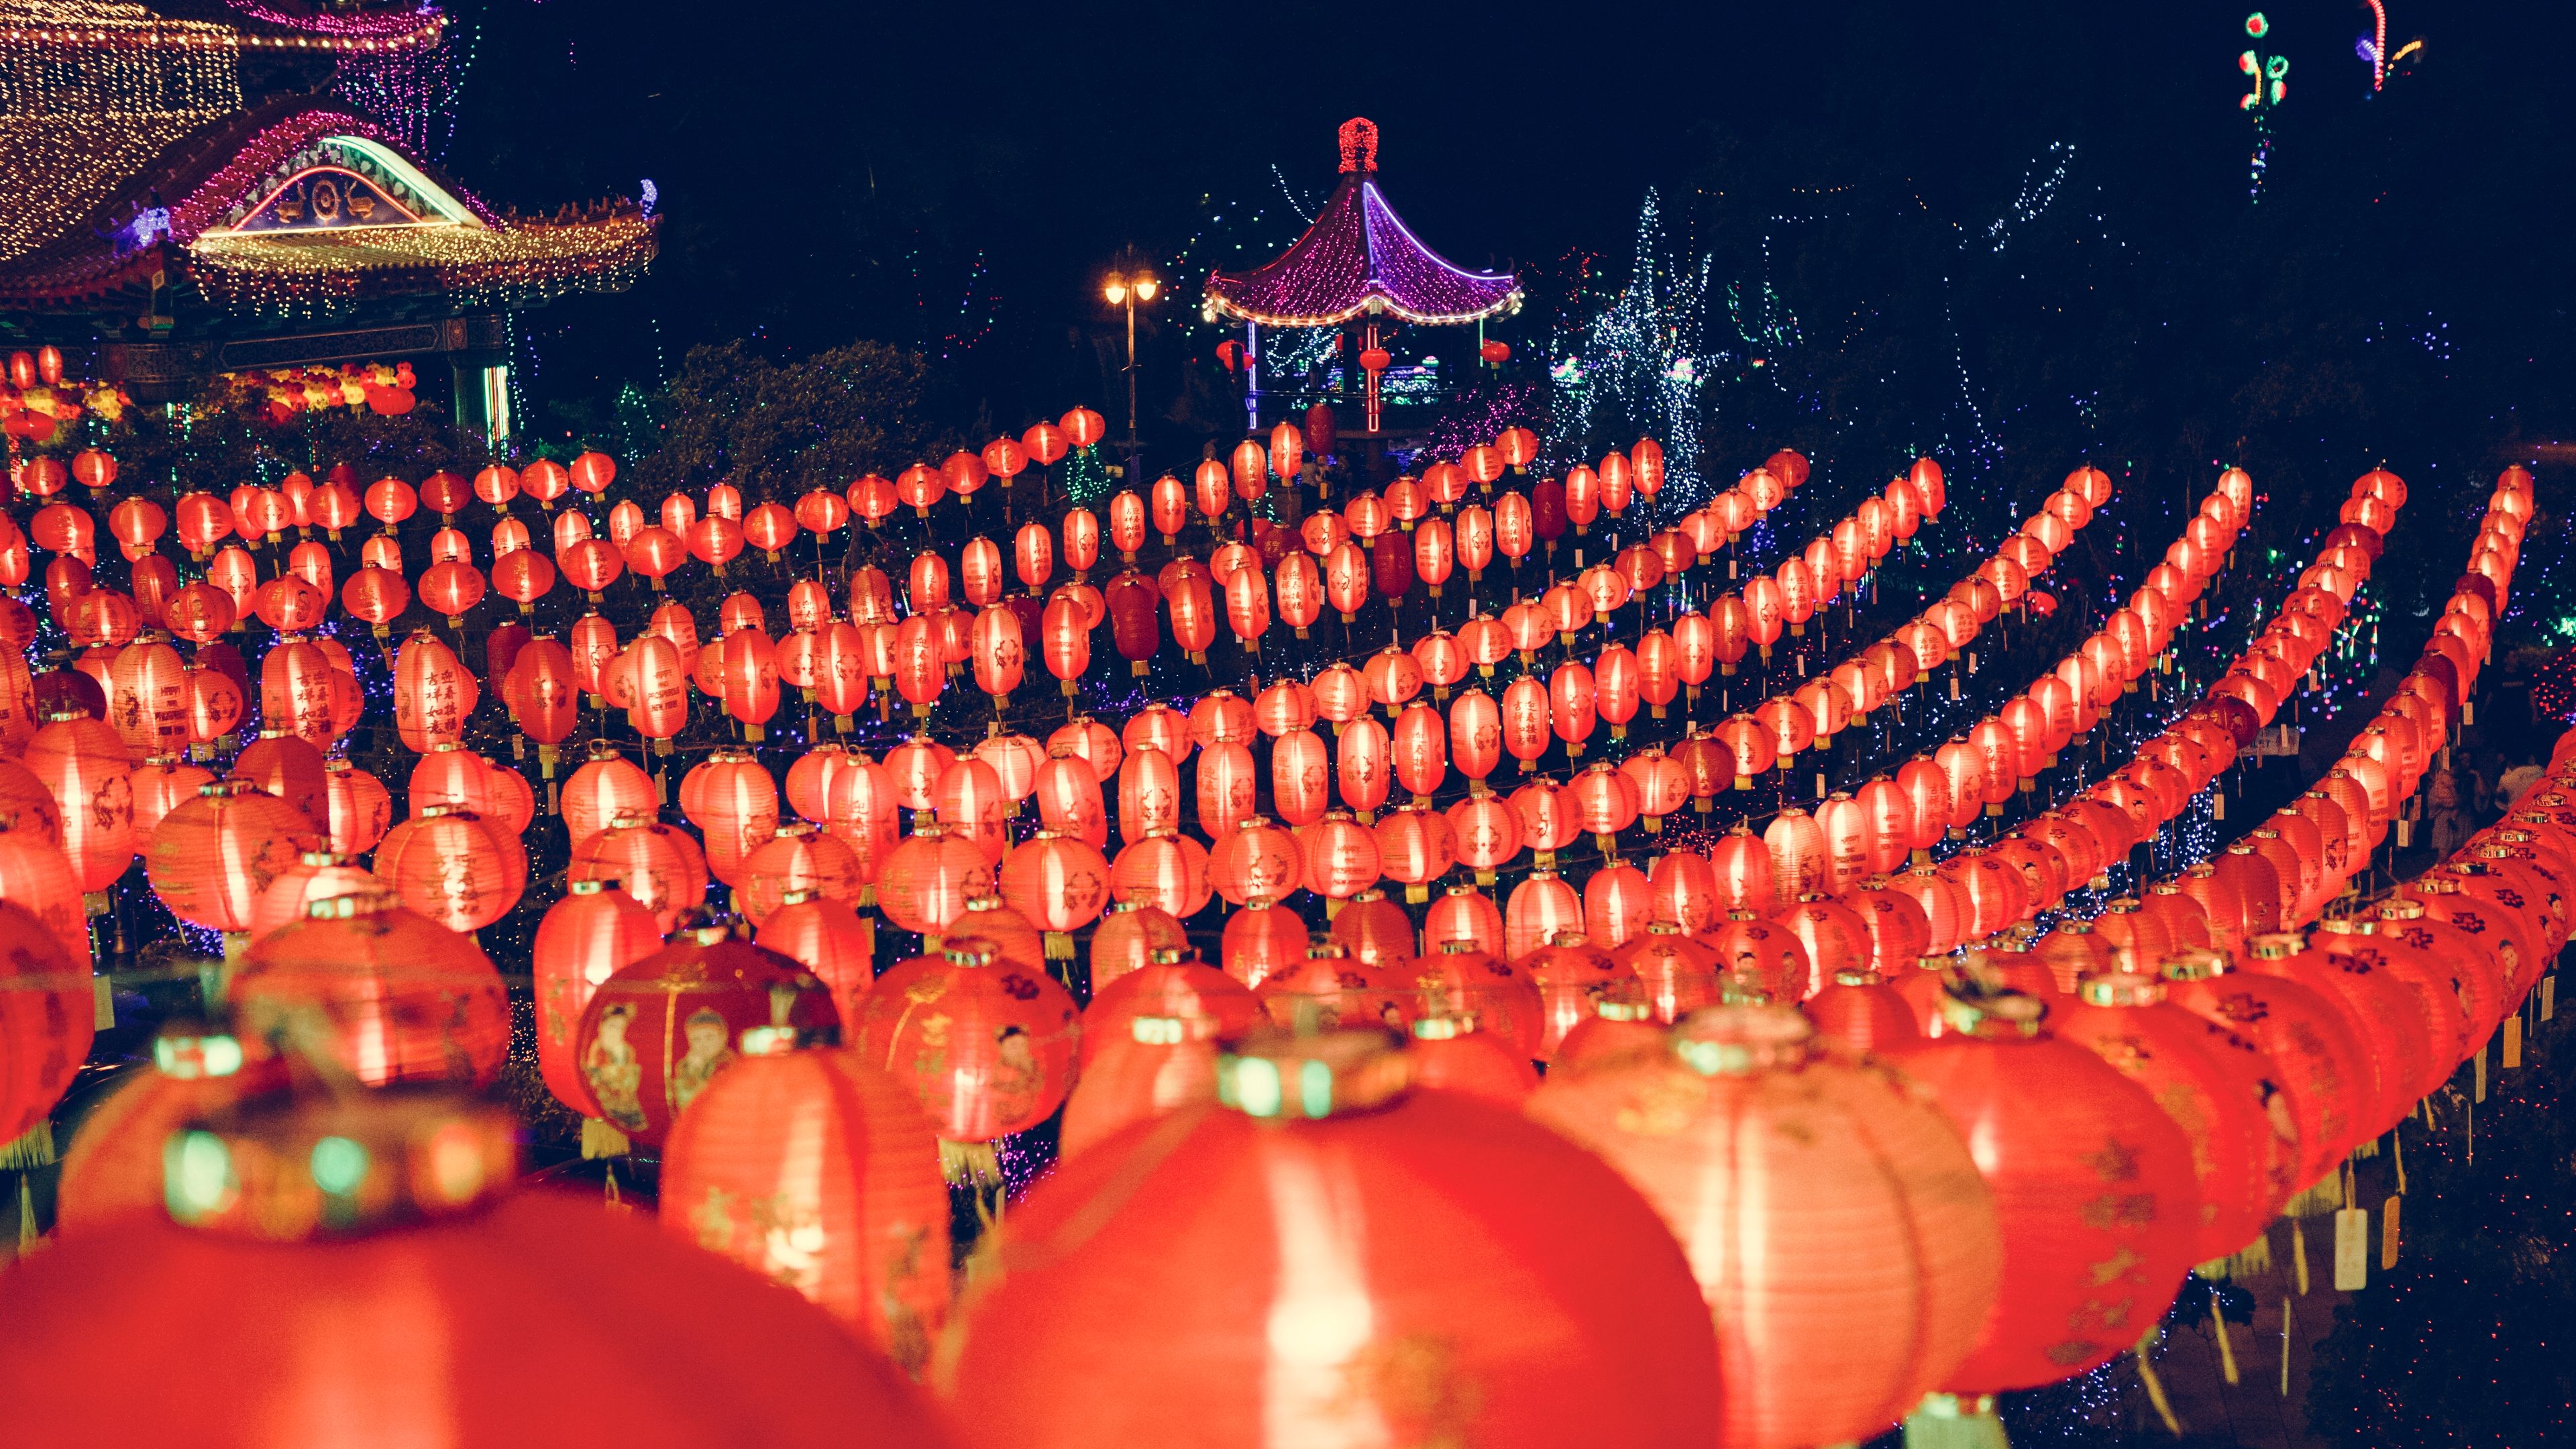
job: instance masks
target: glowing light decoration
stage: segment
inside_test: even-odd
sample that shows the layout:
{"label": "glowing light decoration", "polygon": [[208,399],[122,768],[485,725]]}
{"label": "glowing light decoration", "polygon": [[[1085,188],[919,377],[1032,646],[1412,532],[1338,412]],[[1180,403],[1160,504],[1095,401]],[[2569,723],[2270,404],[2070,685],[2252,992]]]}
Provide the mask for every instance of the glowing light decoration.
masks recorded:
{"label": "glowing light decoration", "polygon": [[2253,115],[2257,138],[2249,164],[2250,178],[2249,197],[2258,205],[2270,162],[2272,138],[2268,120],[2269,112],[2280,104],[2286,92],[2285,76],[2290,63],[2285,55],[2262,56],[2260,43],[2267,40],[2272,28],[2266,16],[2258,11],[2248,16],[2244,24],[2245,36],[2259,44],[2240,53],[2237,63],[2240,73],[2251,79],[2251,90],[2239,100],[2240,108]]}
{"label": "glowing light decoration", "polygon": [[2387,18],[2383,0],[2364,0],[2373,14],[2374,26],[2372,35],[2357,42],[2356,51],[2372,68],[2372,79],[2374,93],[2384,88],[2387,71]]}
{"label": "glowing light decoration", "polygon": [[[2012,230],[2036,220],[2045,213],[2062,188],[2075,157],[2077,147],[2071,142],[2052,142],[2025,176],[2009,212],[1991,223],[1987,230],[1992,253],[1999,254],[2007,247]],[[2054,161],[2053,165],[2044,179],[2039,173],[2039,165]]]}
{"label": "glowing light decoration", "polygon": [[1702,350],[1704,308],[1713,258],[1704,254],[1694,262],[1673,259],[1664,246],[1658,195],[1650,188],[1641,209],[1630,280],[1606,309],[1582,324],[1570,350],[1561,340],[1552,373],[1559,389],[1559,405],[1551,417],[1547,453],[1555,458],[1588,457],[1642,435],[1661,440],[1668,460],[1666,485],[1646,507],[1657,517],[1675,517],[1705,501],[1709,491],[1696,469],[1702,425],[1701,383],[1722,356]]}
{"label": "glowing light decoration", "polygon": [[1388,315],[1419,325],[1457,325],[1509,314],[1521,306],[1522,292],[1511,273],[1477,273],[1455,266],[1426,247],[1394,212],[1376,183],[1376,126],[1357,117],[1340,128],[1343,180],[1307,232],[1280,257],[1248,273],[1211,272],[1201,311],[1208,322],[1222,317],[1278,328],[1327,328],[1358,317]]}

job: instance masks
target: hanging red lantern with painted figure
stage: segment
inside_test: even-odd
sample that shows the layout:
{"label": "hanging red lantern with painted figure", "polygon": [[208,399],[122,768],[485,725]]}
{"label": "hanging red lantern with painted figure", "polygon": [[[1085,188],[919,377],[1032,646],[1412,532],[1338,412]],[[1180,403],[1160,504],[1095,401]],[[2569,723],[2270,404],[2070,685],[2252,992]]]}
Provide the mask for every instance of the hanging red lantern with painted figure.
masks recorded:
{"label": "hanging red lantern with painted figure", "polygon": [[819,979],[786,956],[734,938],[723,925],[684,930],[663,948],[615,971],[593,994],[581,1014],[576,1060],[593,1107],[610,1125],[647,1146],[661,1147],[681,1115],[740,1055],[737,1047],[745,1031],[775,1029],[808,1041],[842,1025],[829,993]]}
{"label": "hanging red lantern with painted figure", "polygon": [[575,880],[540,922],[531,947],[538,1061],[542,1078],[556,1099],[585,1118],[586,1150],[609,1145],[598,1140],[592,1100],[575,1053],[580,1019],[592,995],[614,972],[663,948],[663,934],[654,912],[634,899],[617,880]]}
{"label": "hanging red lantern with painted figure", "polygon": [[1003,960],[990,940],[960,935],[938,953],[896,964],[861,1002],[862,1018],[852,1029],[859,1057],[911,1087],[937,1135],[943,1168],[951,1182],[997,1183],[1000,1178],[991,1143],[1044,1120],[1061,1104],[1071,1085],[1080,1014],[1071,996],[1044,973]]}

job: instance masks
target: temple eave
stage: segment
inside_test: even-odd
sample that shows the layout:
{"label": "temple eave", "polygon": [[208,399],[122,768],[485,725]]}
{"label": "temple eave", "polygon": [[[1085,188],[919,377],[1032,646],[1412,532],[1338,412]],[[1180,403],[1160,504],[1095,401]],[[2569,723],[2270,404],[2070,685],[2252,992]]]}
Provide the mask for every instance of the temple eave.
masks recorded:
{"label": "temple eave", "polygon": [[1271,313],[1243,305],[1211,284],[1206,294],[1210,313],[1263,326],[1294,328],[1334,327],[1363,316],[1390,316],[1413,325],[1430,326],[1466,325],[1516,313],[1524,303],[1524,292],[1516,286],[1490,304],[1459,312],[1435,312],[1409,307],[1389,293],[1374,287],[1350,304],[1334,310],[1312,314]]}

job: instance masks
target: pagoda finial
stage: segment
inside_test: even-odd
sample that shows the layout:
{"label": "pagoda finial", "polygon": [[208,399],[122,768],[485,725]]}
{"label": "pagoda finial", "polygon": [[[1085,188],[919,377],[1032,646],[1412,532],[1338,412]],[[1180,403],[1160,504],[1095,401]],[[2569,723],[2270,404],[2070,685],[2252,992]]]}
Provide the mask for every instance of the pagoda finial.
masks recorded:
{"label": "pagoda finial", "polygon": [[1343,173],[1376,171],[1378,130],[1373,121],[1356,117],[1342,123],[1338,133],[1341,160],[1340,169]]}

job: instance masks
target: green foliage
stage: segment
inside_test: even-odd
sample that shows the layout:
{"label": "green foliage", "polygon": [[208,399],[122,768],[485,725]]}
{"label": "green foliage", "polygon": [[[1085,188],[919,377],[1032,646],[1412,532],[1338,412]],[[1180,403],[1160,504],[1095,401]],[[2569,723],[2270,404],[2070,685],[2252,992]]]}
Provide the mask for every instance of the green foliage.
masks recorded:
{"label": "green foliage", "polygon": [[125,477],[222,494],[247,481],[273,485],[296,469],[317,475],[344,461],[358,472],[360,485],[387,474],[415,482],[441,467],[470,474],[490,461],[481,436],[456,430],[447,415],[424,391],[411,412],[393,417],[341,406],[302,412],[283,424],[271,422],[260,395],[217,379],[191,401],[171,406],[141,405],[128,408],[117,424],[87,424],[66,449],[95,444],[115,454]]}
{"label": "green foliage", "polygon": [[753,497],[792,498],[812,488],[840,489],[867,471],[889,474],[916,462],[934,462],[966,444],[947,385],[923,354],[863,340],[784,364],[771,362],[740,340],[692,349],[669,386],[641,418],[620,399],[619,423],[641,431],[649,417],[659,419],[657,450],[634,461],[637,485],[647,495],[665,488],[699,489],[728,477]]}

